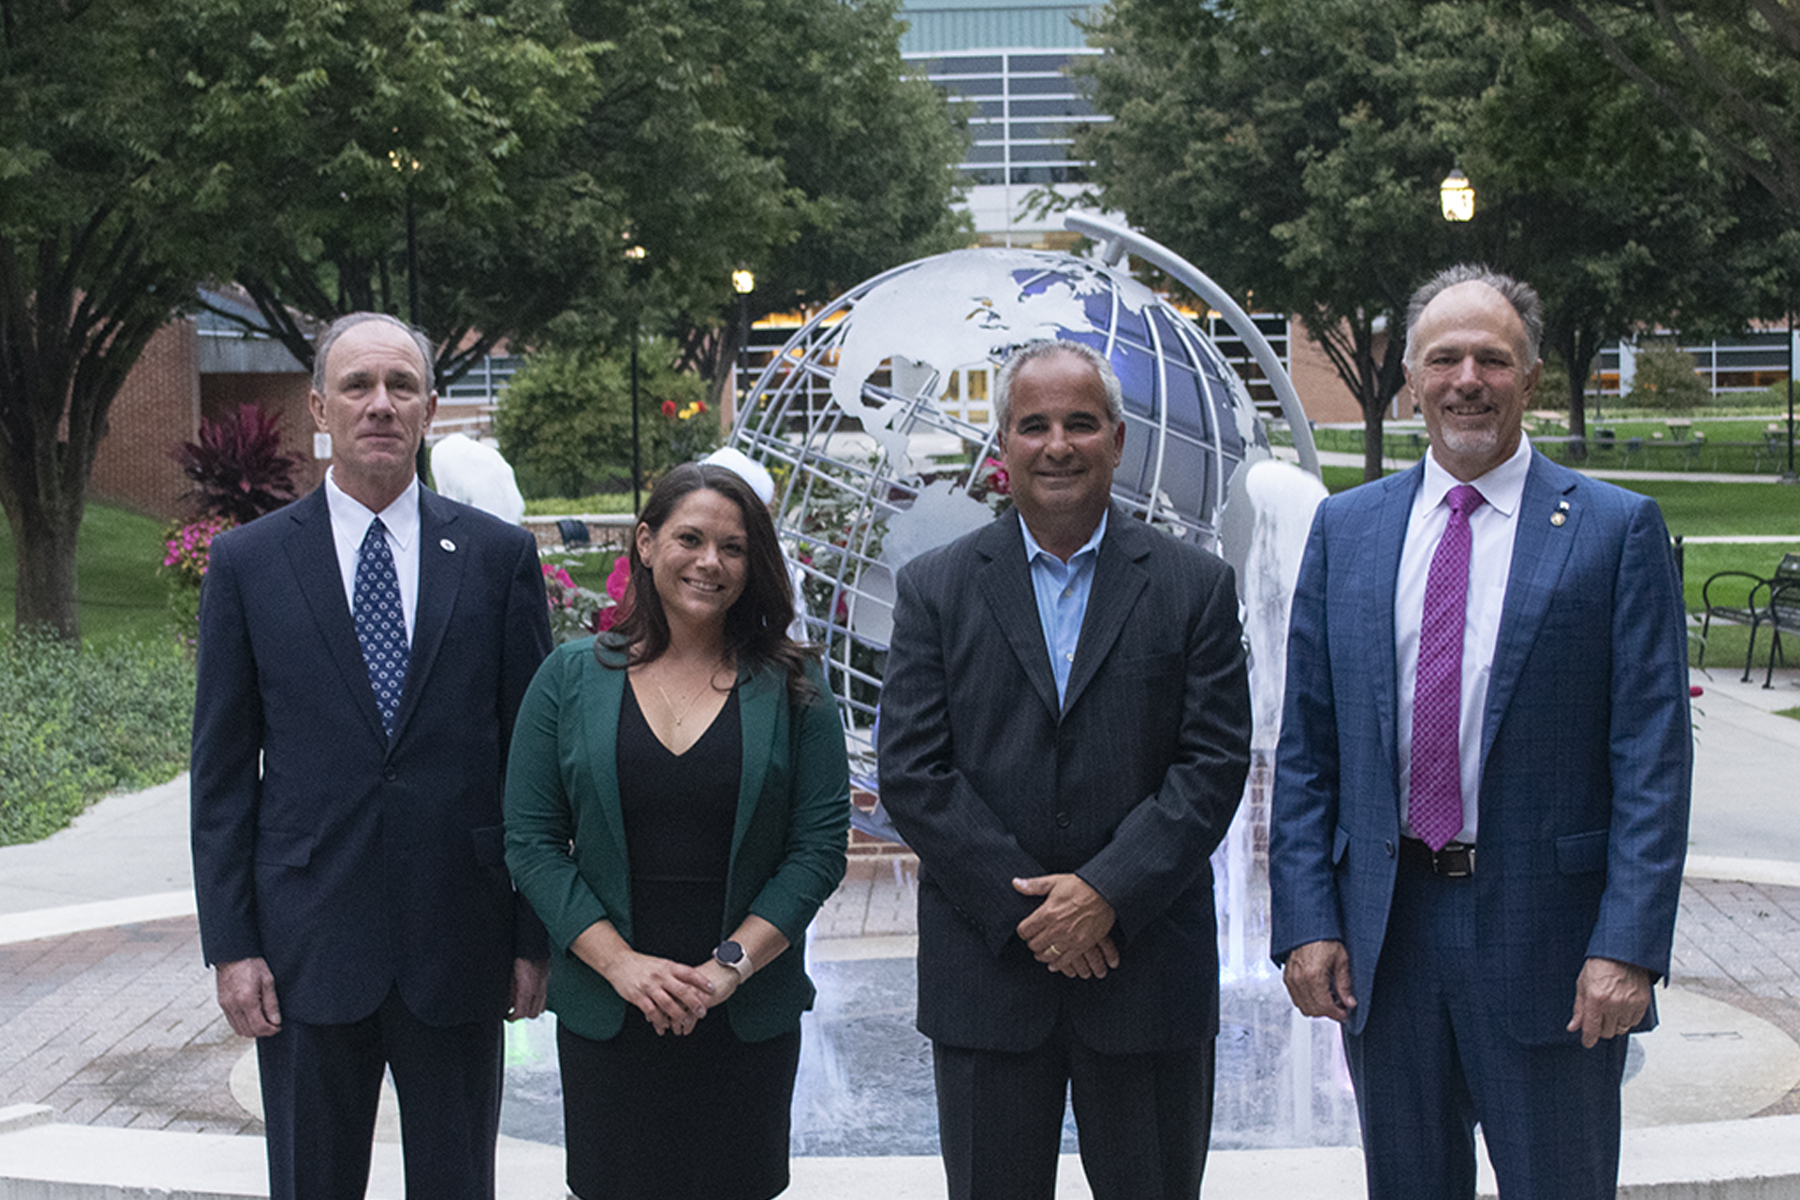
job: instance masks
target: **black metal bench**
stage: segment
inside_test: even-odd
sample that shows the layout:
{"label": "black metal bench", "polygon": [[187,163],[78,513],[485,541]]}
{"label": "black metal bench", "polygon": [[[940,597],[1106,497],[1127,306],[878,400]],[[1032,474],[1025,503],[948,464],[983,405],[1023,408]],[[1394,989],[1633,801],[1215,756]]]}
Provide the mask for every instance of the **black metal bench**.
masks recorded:
{"label": "black metal bench", "polygon": [[[1704,613],[1701,641],[1697,662],[1703,669],[1707,637],[1712,621],[1749,626],[1750,635],[1742,681],[1749,682],[1757,633],[1766,626],[1771,634],[1769,661],[1764,687],[1771,688],[1773,668],[1779,658],[1785,667],[1785,656],[1781,641],[1782,632],[1800,632],[1800,554],[1786,554],[1772,577],[1765,579],[1746,572],[1730,571],[1716,573],[1703,584],[1702,598]],[[1742,605],[1729,602],[1746,580],[1750,585]],[[1734,581],[1721,589],[1720,600],[1715,602],[1713,596],[1714,585],[1725,580]]]}

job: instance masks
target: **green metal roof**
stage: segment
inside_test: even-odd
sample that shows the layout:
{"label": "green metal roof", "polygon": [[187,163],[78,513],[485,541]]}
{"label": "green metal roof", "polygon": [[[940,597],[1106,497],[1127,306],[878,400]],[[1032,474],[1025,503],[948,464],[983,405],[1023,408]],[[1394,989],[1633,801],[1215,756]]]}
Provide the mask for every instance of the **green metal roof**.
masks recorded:
{"label": "green metal roof", "polygon": [[1096,12],[1101,4],[1046,3],[1041,0],[911,0],[902,4],[899,17],[910,25],[902,39],[902,51],[907,54],[936,53],[982,49],[1079,49],[1086,44],[1074,18]]}

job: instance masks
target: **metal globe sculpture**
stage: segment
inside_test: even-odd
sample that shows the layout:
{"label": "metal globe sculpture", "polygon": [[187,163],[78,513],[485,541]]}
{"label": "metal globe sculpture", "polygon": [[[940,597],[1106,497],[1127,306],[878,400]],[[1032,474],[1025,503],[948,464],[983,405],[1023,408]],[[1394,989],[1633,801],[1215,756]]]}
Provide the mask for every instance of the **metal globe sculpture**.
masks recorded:
{"label": "metal globe sculpture", "polygon": [[1127,434],[1113,494],[1121,508],[1177,537],[1217,549],[1220,518],[1238,466],[1270,455],[1266,433],[1244,385],[1208,337],[1173,306],[1117,267],[1068,254],[1010,249],[971,249],[909,263],[862,284],[805,323],[755,381],[731,442],[776,476],[778,529],[797,574],[805,634],[827,648],[827,670],[839,701],[859,783],[875,791],[873,733],[884,656],[890,635],[894,572],[912,557],[988,522],[1007,504],[1007,481],[998,466],[989,389],[994,373],[1016,346],[1047,337],[1083,342],[1108,356],[1122,384]]}

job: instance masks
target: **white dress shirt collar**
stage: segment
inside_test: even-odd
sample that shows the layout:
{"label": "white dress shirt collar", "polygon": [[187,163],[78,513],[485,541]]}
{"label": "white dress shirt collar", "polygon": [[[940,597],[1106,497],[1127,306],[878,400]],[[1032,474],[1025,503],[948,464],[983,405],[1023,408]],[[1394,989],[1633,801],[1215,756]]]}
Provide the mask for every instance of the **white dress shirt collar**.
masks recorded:
{"label": "white dress shirt collar", "polygon": [[[1487,504],[1506,517],[1511,518],[1520,504],[1530,464],[1532,450],[1528,437],[1521,433],[1518,447],[1509,458],[1472,482]],[[1426,511],[1439,506],[1450,489],[1462,483],[1439,464],[1433,453],[1428,452],[1425,458],[1423,478],[1414,511]]]}

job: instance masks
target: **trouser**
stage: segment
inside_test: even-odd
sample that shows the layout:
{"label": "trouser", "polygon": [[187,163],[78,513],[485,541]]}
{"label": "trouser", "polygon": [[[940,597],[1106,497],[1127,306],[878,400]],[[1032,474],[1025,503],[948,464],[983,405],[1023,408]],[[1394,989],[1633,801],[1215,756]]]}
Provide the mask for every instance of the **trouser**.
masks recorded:
{"label": "trouser", "polygon": [[501,1098],[501,1028],[499,1019],[449,1027],[428,1026],[410,1012],[396,987],[371,1016],[350,1024],[312,1025],[286,1018],[279,1033],[257,1041],[265,1119],[272,1200],[363,1200],[367,1187],[373,1134],[383,1073],[391,1069],[399,1101],[407,1200],[493,1200],[495,1147]]}

